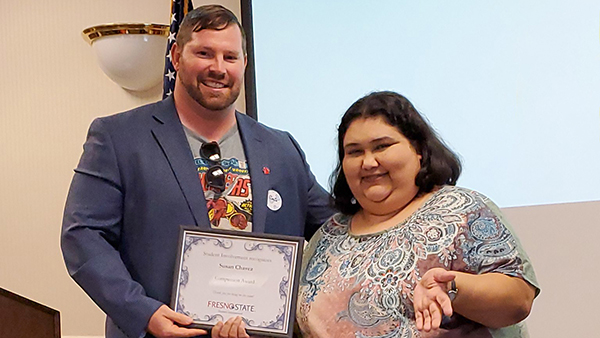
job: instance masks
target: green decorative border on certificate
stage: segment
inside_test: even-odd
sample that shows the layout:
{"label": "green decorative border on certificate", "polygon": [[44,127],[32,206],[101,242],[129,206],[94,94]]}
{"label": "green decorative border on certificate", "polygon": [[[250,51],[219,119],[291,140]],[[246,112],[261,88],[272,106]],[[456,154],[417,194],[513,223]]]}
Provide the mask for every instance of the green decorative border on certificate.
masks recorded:
{"label": "green decorative border on certificate", "polygon": [[218,230],[200,231],[195,227],[181,227],[176,268],[174,279],[171,306],[175,311],[185,314],[193,319],[192,327],[210,329],[218,322],[240,315],[245,322],[248,334],[269,335],[275,337],[292,337],[304,238],[300,237],[266,234],[260,234]]}

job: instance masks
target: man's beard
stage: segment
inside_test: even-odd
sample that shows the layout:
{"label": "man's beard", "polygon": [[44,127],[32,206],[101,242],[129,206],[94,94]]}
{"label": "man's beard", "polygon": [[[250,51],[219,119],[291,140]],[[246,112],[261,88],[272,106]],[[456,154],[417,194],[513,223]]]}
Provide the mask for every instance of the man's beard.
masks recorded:
{"label": "man's beard", "polygon": [[199,77],[197,79],[197,87],[192,83],[186,83],[182,81],[187,93],[199,104],[203,107],[210,110],[217,111],[223,110],[234,104],[240,93],[240,85],[229,87],[229,92],[222,95],[207,95],[202,92],[201,87],[203,78]]}

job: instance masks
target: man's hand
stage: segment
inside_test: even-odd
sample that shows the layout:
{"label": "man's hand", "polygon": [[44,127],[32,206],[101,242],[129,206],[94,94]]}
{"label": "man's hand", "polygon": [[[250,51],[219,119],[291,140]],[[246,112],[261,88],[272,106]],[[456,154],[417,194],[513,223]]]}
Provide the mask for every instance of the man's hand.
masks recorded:
{"label": "man's hand", "polygon": [[162,305],[150,318],[147,329],[151,334],[158,338],[192,337],[207,334],[207,330],[198,329],[194,329],[181,327],[176,324],[185,325],[189,325],[194,321],[189,317],[183,314],[178,313],[172,310],[167,305]]}

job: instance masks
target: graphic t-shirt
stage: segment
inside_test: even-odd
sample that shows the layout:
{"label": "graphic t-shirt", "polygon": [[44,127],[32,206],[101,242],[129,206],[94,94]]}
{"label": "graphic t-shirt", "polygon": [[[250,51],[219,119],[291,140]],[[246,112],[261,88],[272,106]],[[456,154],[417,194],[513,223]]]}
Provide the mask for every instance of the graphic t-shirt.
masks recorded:
{"label": "graphic t-shirt", "polygon": [[222,159],[219,163],[225,174],[225,189],[221,194],[206,188],[205,173],[215,163],[201,157],[199,151],[202,144],[207,142],[194,132],[184,127],[193,154],[199,177],[204,188],[204,193],[207,204],[208,215],[212,228],[252,232],[252,192],[250,176],[237,124],[218,141]]}

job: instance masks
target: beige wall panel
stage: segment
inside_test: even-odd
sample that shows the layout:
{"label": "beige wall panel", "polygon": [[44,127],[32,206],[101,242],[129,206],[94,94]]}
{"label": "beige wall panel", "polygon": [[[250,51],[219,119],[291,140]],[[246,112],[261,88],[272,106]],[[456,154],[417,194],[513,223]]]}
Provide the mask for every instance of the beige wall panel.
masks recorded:
{"label": "beige wall panel", "polygon": [[[0,57],[3,79],[0,85],[0,147],[2,159],[0,166],[0,277],[0,286],[61,311],[63,336],[103,336],[104,315],[68,276],[59,247],[60,226],[65,199],[74,168],[78,161],[89,125],[95,117],[111,114],[161,99],[162,89],[158,87],[145,93],[133,93],[125,91],[106,77],[97,64],[91,48],[82,38],[81,30],[97,24],[120,22],[170,23],[170,0],[99,0],[24,1],[3,1],[0,5],[0,21],[5,29],[0,36]],[[234,10],[239,14],[239,4]]]}
{"label": "beige wall panel", "polygon": [[600,236],[600,200],[595,202],[575,203],[510,208],[502,209],[518,234],[533,263],[542,291],[536,300],[531,314],[527,321],[531,337],[590,337],[597,336],[597,329],[588,323],[595,323],[600,313],[597,305],[600,301],[600,293],[596,289],[597,282],[600,278],[599,262],[600,256],[597,243]]}

